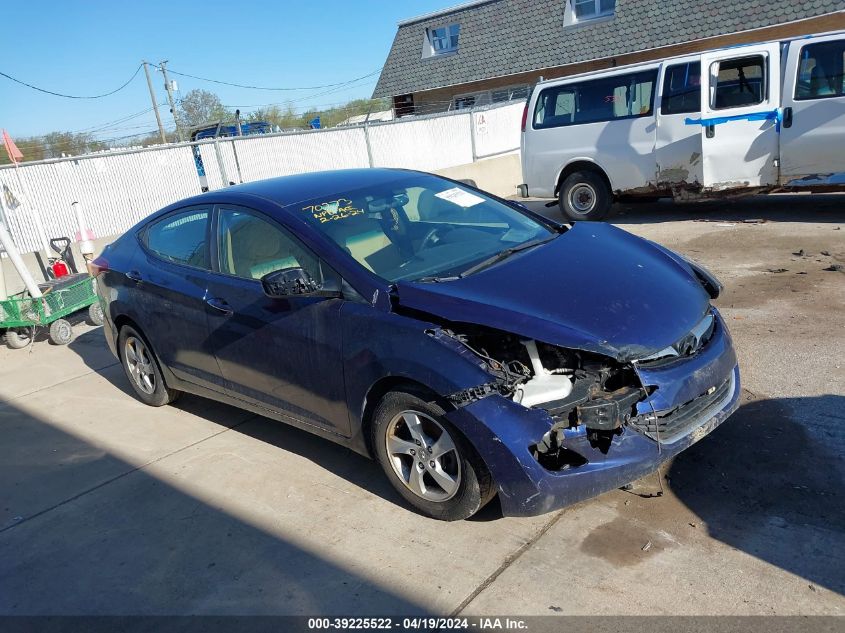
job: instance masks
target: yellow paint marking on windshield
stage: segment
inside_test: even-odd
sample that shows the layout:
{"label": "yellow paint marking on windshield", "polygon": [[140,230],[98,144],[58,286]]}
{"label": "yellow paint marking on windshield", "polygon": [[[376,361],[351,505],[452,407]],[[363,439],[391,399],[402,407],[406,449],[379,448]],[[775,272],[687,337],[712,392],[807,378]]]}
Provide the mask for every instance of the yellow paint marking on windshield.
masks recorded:
{"label": "yellow paint marking on windshield", "polygon": [[340,198],[333,201],[329,201],[314,205],[309,205],[302,208],[303,211],[310,212],[315,219],[322,223],[339,220],[355,216],[364,214],[364,211],[353,206],[352,200]]}

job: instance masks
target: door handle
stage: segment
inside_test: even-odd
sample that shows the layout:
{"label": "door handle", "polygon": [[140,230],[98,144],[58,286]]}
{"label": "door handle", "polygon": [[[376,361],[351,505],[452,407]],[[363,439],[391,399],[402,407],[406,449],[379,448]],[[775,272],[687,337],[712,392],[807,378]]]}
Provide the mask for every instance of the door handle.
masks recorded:
{"label": "door handle", "polygon": [[715,125],[711,124],[710,124],[706,126],[706,137],[709,138],[714,138],[715,136]]}
{"label": "door handle", "polygon": [[783,110],[783,117],[782,126],[785,128],[791,128],[793,121],[793,107],[785,107]]}
{"label": "door handle", "polygon": [[232,309],[226,301],[220,298],[210,298],[206,300],[206,304],[214,310],[220,313],[225,316],[229,316],[233,313]]}
{"label": "door handle", "polygon": [[136,270],[131,270],[125,273],[126,278],[139,283],[142,281],[142,277],[140,273]]}

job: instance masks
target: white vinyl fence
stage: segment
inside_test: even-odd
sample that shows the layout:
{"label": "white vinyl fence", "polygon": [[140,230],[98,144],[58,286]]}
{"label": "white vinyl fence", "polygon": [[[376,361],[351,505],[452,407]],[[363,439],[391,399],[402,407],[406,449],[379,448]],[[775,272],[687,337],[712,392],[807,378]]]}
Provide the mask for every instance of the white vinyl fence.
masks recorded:
{"label": "white vinyl fence", "polygon": [[121,233],[157,209],[201,191],[201,182],[194,157],[194,146],[198,146],[209,190],[237,183],[318,170],[369,167],[398,167],[430,171],[470,163],[481,158],[519,150],[522,102],[493,107],[373,123],[364,126],[220,139],[42,161],[0,168],[0,188],[11,234],[22,253],[41,249],[32,215],[33,207],[41,213],[48,237],[75,237],[79,230],[70,204],[78,200],[96,237]]}

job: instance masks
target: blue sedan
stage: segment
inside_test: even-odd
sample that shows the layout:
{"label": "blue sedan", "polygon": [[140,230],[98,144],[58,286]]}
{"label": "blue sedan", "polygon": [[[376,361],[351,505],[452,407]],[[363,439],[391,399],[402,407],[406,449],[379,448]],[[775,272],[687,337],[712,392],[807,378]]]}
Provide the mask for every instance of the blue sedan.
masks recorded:
{"label": "blue sedan", "polygon": [[708,270],[658,245],[603,223],[560,224],[460,182],[410,170],[368,169],[305,174],[245,184],[183,200],[149,216],[113,243],[92,264],[105,317],[105,334],[139,400],[160,407],[188,392],[225,402],[302,428],[376,459],[399,494],[422,513],[445,521],[470,517],[498,494],[504,515],[535,516],[637,480],[708,433],[736,409],[740,388],[737,361],[725,323],[711,303],[722,287]]}

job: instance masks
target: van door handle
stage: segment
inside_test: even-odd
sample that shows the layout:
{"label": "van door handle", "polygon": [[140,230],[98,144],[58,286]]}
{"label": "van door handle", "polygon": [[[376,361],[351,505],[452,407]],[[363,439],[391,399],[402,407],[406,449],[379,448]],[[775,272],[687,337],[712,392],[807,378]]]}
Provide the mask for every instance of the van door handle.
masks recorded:
{"label": "van door handle", "polygon": [[715,126],[714,124],[710,124],[706,126],[706,137],[709,138],[714,138],[715,136]]}
{"label": "van door handle", "polygon": [[126,278],[139,283],[142,281],[142,277],[140,273],[136,270],[131,270],[125,273]]}
{"label": "van door handle", "polygon": [[785,128],[791,128],[793,121],[793,107],[785,107],[783,110],[783,119],[782,126]]}
{"label": "van door handle", "polygon": [[206,304],[214,310],[220,313],[225,316],[229,316],[233,314],[233,310],[226,301],[220,298],[210,298],[206,300]]}

